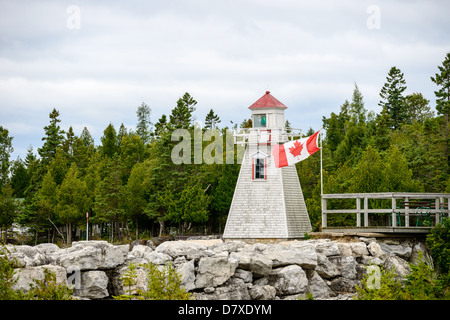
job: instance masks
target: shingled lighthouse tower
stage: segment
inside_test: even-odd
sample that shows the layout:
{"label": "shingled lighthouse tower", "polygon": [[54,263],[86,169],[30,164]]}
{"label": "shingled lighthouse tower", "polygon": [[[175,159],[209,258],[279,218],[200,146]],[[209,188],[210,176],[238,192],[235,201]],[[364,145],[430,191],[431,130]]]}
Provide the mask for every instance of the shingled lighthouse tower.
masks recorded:
{"label": "shingled lighthouse tower", "polygon": [[305,233],[311,231],[311,226],[298,176],[294,165],[280,168],[276,168],[272,156],[272,147],[276,144],[285,143],[294,134],[287,133],[285,126],[284,111],[287,107],[268,92],[248,108],[252,111],[252,128],[242,134],[235,134],[235,142],[245,144],[245,151],[238,179],[223,236],[224,240],[277,240],[303,238]]}

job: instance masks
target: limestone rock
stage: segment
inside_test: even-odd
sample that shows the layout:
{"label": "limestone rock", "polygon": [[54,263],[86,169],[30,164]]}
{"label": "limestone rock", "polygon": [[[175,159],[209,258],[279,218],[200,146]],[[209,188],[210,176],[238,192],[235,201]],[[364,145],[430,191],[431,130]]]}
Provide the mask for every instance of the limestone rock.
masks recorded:
{"label": "limestone rock", "polygon": [[219,286],[227,281],[234,273],[238,265],[238,262],[225,256],[219,257],[207,257],[201,258],[198,265],[198,269],[196,278],[195,283],[196,288],[202,288],[214,286]]}
{"label": "limestone rock", "polygon": [[172,257],[172,258],[176,258],[180,256],[185,256],[189,261],[193,258],[199,258],[201,252],[207,249],[206,245],[197,242],[191,241],[190,242],[186,241],[166,241],[159,245],[155,250],[155,252],[163,253],[168,255]]}
{"label": "limestone rock", "polygon": [[358,282],[347,278],[341,277],[339,277],[332,280],[330,286],[331,290],[335,293],[343,294],[356,292],[356,290],[355,285],[359,283]]}
{"label": "limestone rock", "polygon": [[260,276],[264,276],[270,274],[272,270],[272,260],[268,258],[264,255],[259,253],[251,252],[247,252],[241,251],[243,252],[234,252],[230,254],[230,259],[235,259],[238,263],[238,268],[250,271],[255,275],[259,277]]}
{"label": "limestone rock", "polygon": [[194,260],[191,260],[184,263],[184,264],[177,268],[177,271],[181,278],[181,285],[184,286],[187,291],[190,291],[196,288],[195,281],[196,277],[195,276],[195,269]]}
{"label": "limestone rock", "polygon": [[396,255],[391,254],[386,257],[386,258],[384,262],[384,268],[387,270],[393,270],[394,272],[398,277],[399,278],[403,278],[408,275],[411,271],[411,269],[408,263],[404,260]]}
{"label": "limestone rock", "polygon": [[355,257],[361,257],[369,254],[366,244],[362,242],[355,242],[349,244],[352,252],[352,255]]}
{"label": "limestone rock", "polygon": [[411,256],[412,250],[411,246],[405,243],[399,244],[393,244],[379,243],[379,245],[383,251],[387,253],[388,254],[393,254],[399,257],[404,259],[408,259]]}
{"label": "limestone rock", "polygon": [[384,258],[386,254],[377,242],[373,241],[367,247],[371,255],[374,257],[382,259]]}
{"label": "limestone rock", "polygon": [[14,279],[18,279],[18,281],[11,287],[15,290],[29,291],[31,284],[35,286],[35,282],[32,280],[45,280],[45,269],[49,270],[55,274],[57,283],[63,283],[67,284],[67,278],[66,269],[62,267],[58,266],[50,265],[45,265],[41,266],[29,267],[15,269]]}
{"label": "limestone rock", "polygon": [[264,252],[264,256],[272,261],[272,267],[275,268],[283,266],[293,265],[297,265],[303,268],[308,269],[312,269],[316,267],[317,263],[317,255],[314,250],[310,249],[291,248],[290,250],[286,249],[282,250],[267,250]]}
{"label": "limestone rock", "polygon": [[280,268],[273,270],[273,273],[269,276],[269,280],[270,284],[274,287],[279,295],[290,295],[300,293],[305,291],[308,284],[308,280],[305,273],[302,268],[296,265],[291,265],[289,266]]}
{"label": "limestone rock", "polygon": [[315,248],[316,252],[322,254],[326,256],[331,256],[340,255],[341,253],[338,246],[335,242],[330,241],[329,239],[320,239],[315,242]]}
{"label": "limestone rock", "polygon": [[338,249],[339,247],[340,255],[343,256],[352,256],[352,250],[349,243],[337,243]]}
{"label": "limestone rock", "polygon": [[125,259],[124,250],[119,246],[115,246],[105,241],[82,241],[80,242],[74,242],[70,248],[64,249],[51,254],[54,259],[54,263],[67,268],[76,266],[81,270],[110,269],[115,267],[124,263]]}
{"label": "limestone rock", "polygon": [[317,266],[314,270],[323,278],[328,279],[336,277],[341,275],[341,273],[336,265],[337,264],[332,263],[325,255],[319,253],[318,255],[317,253]]}
{"label": "limestone rock", "polygon": [[306,291],[312,294],[315,300],[316,299],[324,299],[335,296],[335,295],[325,282],[319,275],[316,271],[312,270],[307,270],[308,286]]}
{"label": "limestone rock", "polygon": [[252,283],[253,279],[253,275],[252,272],[246,270],[240,269],[236,269],[234,274],[234,278],[235,277],[242,279],[245,283]]}
{"label": "limestone rock", "polygon": [[351,279],[356,279],[357,272],[356,269],[357,262],[353,256],[337,256],[339,257],[335,257],[329,258],[331,262],[333,262],[337,267],[341,273],[344,278]]}
{"label": "limestone rock", "polygon": [[250,296],[252,300],[271,300],[275,299],[276,295],[276,290],[273,286],[267,285],[260,286],[258,285],[251,285],[248,291]]}
{"label": "limestone rock", "polygon": [[413,246],[410,258],[410,260],[412,263],[417,265],[420,254],[421,251],[422,253],[422,261],[428,264],[429,265],[433,265],[433,261],[428,249],[425,244],[421,243],[418,243]]}
{"label": "limestone rock", "polygon": [[81,277],[81,288],[78,293],[78,296],[85,298],[92,299],[100,299],[108,297],[109,295],[107,288],[108,284],[108,277],[104,271],[85,271],[87,272],[82,272]]}

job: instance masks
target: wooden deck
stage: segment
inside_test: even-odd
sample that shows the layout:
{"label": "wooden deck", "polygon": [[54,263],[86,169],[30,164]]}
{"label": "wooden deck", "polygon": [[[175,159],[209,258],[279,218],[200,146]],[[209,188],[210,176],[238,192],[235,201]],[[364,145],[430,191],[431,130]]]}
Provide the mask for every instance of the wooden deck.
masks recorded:
{"label": "wooden deck", "polygon": [[[450,204],[450,194],[446,193],[351,193],[347,194],[322,194],[322,232],[352,234],[354,235],[362,233],[395,234],[427,234],[436,224],[441,223],[444,218],[450,217],[449,202]],[[337,226],[330,227],[327,222],[329,214],[356,214],[356,226],[335,227]],[[349,208],[327,209],[327,200],[330,199],[355,199],[355,207]],[[378,226],[370,225],[370,215],[376,213],[389,215],[389,225],[385,226]],[[369,199],[382,200],[389,200],[390,206],[374,209],[369,206]],[[423,201],[425,200],[429,202],[430,206],[412,207],[413,201]]]}

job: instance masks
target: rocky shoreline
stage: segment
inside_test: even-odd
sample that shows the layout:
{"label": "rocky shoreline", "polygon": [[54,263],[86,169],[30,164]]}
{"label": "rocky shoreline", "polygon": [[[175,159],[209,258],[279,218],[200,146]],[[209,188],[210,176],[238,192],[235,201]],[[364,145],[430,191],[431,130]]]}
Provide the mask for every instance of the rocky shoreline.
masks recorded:
{"label": "rocky shoreline", "polygon": [[[416,240],[381,239],[358,237],[348,239],[315,239],[274,243],[259,243],[249,244],[239,241],[224,242],[220,239],[166,241],[160,244],[150,240],[145,242],[135,242],[130,245],[113,245],[105,241],[87,241],[74,242],[70,248],[60,248],[54,244],[41,244],[36,246],[16,245],[7,245],[10,255],[18,260],[21,266],[16,273],[20,280],[15,284],[15,289],[27,290],[33,279],[44,279],[44,267],[56,273],[58,282],[67,282],[75,285],[74,296],[83,299],[110,299],[114,296],[125,293],[120,277],[124,274],[129,264],[151,263],[157,265],[163,265],[171,262],[181,276],[182,284],[188,291],[194,293],[195,300],[250,300],[305,299],[308,294],[315,299],[352,299],[355,294],[355,285],[359,285],[368,265],[378,265],[393,269],[398,276],[405,276],[410,270],[408,262],[415,262],[421,250],[425,259],[431,259],[425,244]],[[137,284],[132,288],[145,290],[147,285],[144,270],[137,267]]]}

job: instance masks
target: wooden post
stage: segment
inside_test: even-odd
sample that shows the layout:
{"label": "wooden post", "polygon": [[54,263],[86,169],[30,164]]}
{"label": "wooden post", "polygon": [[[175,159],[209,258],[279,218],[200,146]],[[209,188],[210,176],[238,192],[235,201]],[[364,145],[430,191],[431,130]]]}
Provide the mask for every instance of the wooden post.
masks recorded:
{"label": "wooden post", "polygon": [[447,215],[450,219],[450,198],[447,198]]}
{"label": "wooden post", "polygon": [[440,199],[437,197],[436,196],[435,203],[435,223],[436,225],[440,223],[440,219],[439,210]]}
{"label": "wooden post", "polygon": [[322,197],[322,228],[326,228],[327,226],[327,218],[326,207],[327,209],[326,199]]}
{"label": "wooden post", "polygon": [[[409,227],[409,204],[407,203],[405,203],[405,227]],[[405,202],[409,202],[409,197],[405,197]]]}
{"label": "wooden post", "polygon": [[356,210],[357,208],[356,219],[357,227],[361,227],[360,210],[361,209],[360,204],[360,198],[356,198]]}
{"label": "wooden post", "polygon": [[364,227],[368,227],[369,223],[368,218],[368,198],[366,195],[364,198]]}
{"label": "wooden post", "polygon": [[396,200],[393,196],[392,201],[392,227],[394,227],[394,229],[397,225],[395,209],[396,209]]}

